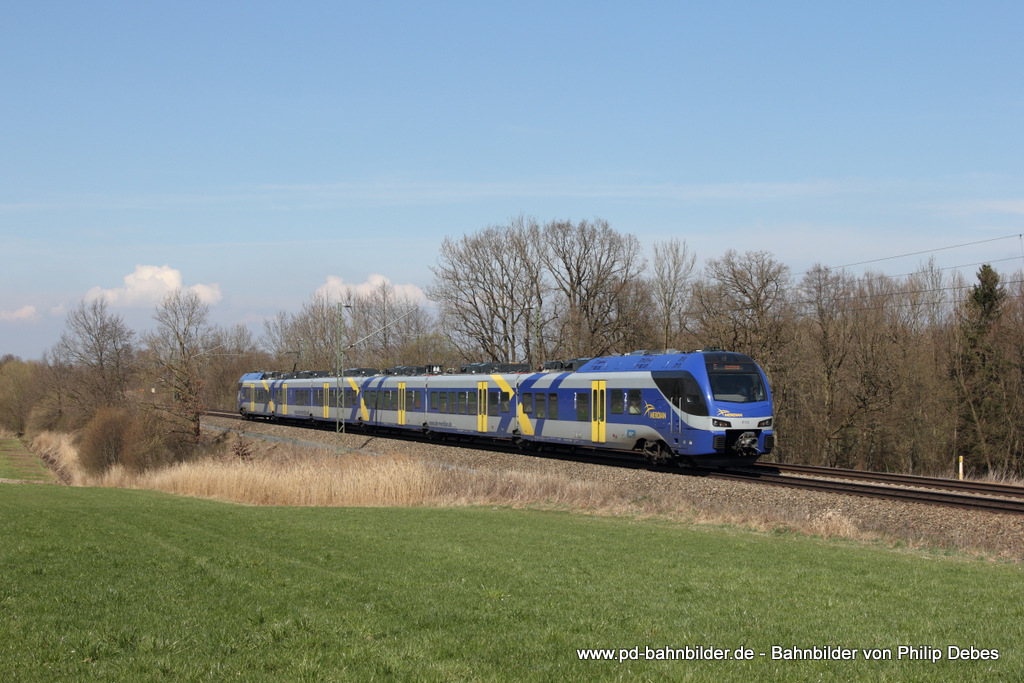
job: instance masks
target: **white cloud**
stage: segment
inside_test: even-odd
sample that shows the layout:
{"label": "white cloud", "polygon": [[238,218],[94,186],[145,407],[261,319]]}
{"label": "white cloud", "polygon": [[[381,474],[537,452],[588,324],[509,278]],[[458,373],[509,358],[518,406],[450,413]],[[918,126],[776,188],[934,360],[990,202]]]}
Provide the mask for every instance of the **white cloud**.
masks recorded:
{"label": "white cloud", "polygon": [[[180,271],[167,266],[137,265],[135,271],[124,277],[124,287],[105,289],[97,286],[88,291],[85,298],[89,300],[104,298],[112,305],[128,307],[157,305],[167,294],[182,287],[182,276]],[[204,303],[213,304],[221,300],[222,296],[218,282],[210,284],[198,284],[185,288],[195,293]]]}
{"label": "white cloud", "polygon": [[0,321],[9,322],[19,322],[21,321],[34,322],[40,318],[34,305],[26,305],[14,311],[4,311],[0,310]]}
{"label": "white cloud", "polygon": [[422,289],[414,284],[392,285],[388,278],[379,274],[371,274],[364,283],[356,284],[346,284],[341,277],[333,275],[327,276],[325,283],[318,288],[316,292],[327,296],[330,300],[341,300],[350,292],[357,297],[367,296],[382,286],[390,285],[397,296],[409,299],[410,301],[422,303],[428,301]]}

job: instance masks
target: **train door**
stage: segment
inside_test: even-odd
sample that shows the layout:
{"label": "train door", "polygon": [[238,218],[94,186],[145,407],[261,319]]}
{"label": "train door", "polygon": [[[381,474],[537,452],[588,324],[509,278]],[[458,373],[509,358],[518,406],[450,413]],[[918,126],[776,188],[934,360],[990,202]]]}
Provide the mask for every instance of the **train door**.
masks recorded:
{"label": "train door", "polygon": [[397,408],[398,412],[398,425],[403,427],[406,423],[406,383],[400,382],[398,385],[398,404]]}
{"label": "train door", "polygon": [[477,389],[477,399],[476,403],[477,409],[477,429],[479,433],[486,433],[487,429],[488,393],[487,389],[488,381],[479,381]]}
{"label": "train door", "polygon": [[591,431],[593,443],[605,443],[606,439],[606,380],[591,381]]}

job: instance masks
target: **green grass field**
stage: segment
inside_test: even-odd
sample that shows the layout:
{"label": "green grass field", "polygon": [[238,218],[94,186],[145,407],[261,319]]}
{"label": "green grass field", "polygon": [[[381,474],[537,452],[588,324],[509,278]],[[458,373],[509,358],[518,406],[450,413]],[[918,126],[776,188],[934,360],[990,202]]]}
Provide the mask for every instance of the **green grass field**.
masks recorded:
{"label": "green grass field", "polygon": [[[0,676],[4,680],[592,680],[1012,680],[1024,669],[1024,571],[1020,566],[738,530],[553,512],[494,509],[256,508],[139,491],[0,484]],[[644,661],[648,649],[700,647],[753,650],[752,661]],[[857,649],[854,661],[773,661],[772,647]],[[948,646],[998,650],[998,660],[947,661]],[[898,658],[900,646],[937,648],[943,658],[936,662]],[[617,661],[580,661],[579,648],[611,648]],[[864,661],[862,648],[892,653],[889,661]]]}

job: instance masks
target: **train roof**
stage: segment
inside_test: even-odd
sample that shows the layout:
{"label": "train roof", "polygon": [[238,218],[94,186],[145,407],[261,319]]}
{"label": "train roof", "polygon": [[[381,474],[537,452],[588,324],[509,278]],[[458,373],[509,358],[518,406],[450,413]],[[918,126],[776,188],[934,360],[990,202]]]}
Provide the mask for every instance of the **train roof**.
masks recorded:
{"label": "train roof", "polygon": [[[544,364],[544,371],[551,372],[601,373],[614,372],[650,372],[682,370],[694,363],[710,366],[723,363],[754,363],[748,355],[711,348],[685,352],[637,352],[629,355],[574,359],[570,361],[553,361]],[[426,366],[400,366],[389,368],[383,372],[372,368],[346,368],[344,374],[351,377],[365,377],[383,375],[408,376],[440,374],[441,365]],[[490,363],[474,363],[461,366],[456,374],[510,374],[531,372],[529,366],[522,364]],[[243,374],[240,381],[249,382],[274,378],[289,379],[334,376],[324,372],[281,373],[277,372],[256,372]]]}
{"label": "train roof", "polygon": [[601,357],[592,359],[575,371],[579,373],[648,371],[662,371],[681,370],[694,355],[702,357],[697,362],[703,364],[716,361],[721,362],[753,362],[747,355],[714,349],[705,351],[701,350],[686,353],[634,354],[623,356]]}

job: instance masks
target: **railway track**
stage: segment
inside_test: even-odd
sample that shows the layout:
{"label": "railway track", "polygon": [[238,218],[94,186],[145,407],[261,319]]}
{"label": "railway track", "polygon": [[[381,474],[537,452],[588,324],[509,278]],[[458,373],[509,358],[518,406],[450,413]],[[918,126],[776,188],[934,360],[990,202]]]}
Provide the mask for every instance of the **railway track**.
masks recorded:
{"label": "railway track", "polygon": [[753,467],[754,471],[770,473],[778,472],[829,478],[879,482],[885,484],[907,486],[917,488],[945,490],[963,493],[968,492],[994,496],[1024,499],[1024,487],[1015,485],[967,480],[963,481],[950,479],[903,474],[884,473],[806,465],[760,462]]}
{"label": "railway track", "polygon": [[[648,466],[642,458],[623,455],[610,455],[606,452],[570,451],[546,448],[542,451],[533,450],[525,452],[568,460],[633,468],[645,467],[654,471],[701,476],[832,493],[1010,514],[1024,514],[1024,487],[984,482],[954,480],[915,476],[777,463],[761,463],[738,469],[722,470]],[[516,447],[500,443],[483,444],[452,440],[451,445],[507,452],[524,452]],[[221,411],[207,411],[209,416],[241,420],[237,413]],[[388,434],[387,438],[417,441],[419,435]]]}
{"label": "railway track", "polygon": [[[836,480],[844,475],[833,473],[826,468],[819,468],[827,472],[819,475],[831,478],[823,479],[781,474],[774,464],[731,471],[715,471],[711,477],[798,488],[808,490],[935,505],[958,508],[1010,514],[1024,514],[1024,494],[1017,488],[1010,497],[994,497],[1009,495],[1002,493],[983,495],[952,492],[973,490],[967,486],[961,489],[949,485],[962,483],[949,480],[941,480],[943,490],[911,487],[923,485],[919,482],[912,484],[896,480],[907,475],[897,475],[897,479],[886,479],[883,473],[857,473],[868,475],[880,475],[862,477],[878,483],[866,483],[862,481]],[[981,482],[968,482],[975,485]]]}

